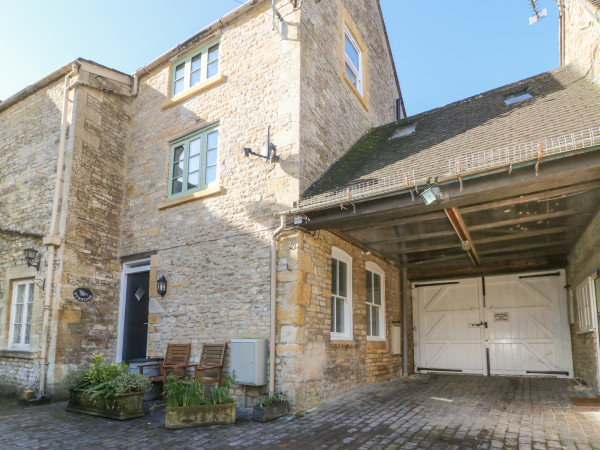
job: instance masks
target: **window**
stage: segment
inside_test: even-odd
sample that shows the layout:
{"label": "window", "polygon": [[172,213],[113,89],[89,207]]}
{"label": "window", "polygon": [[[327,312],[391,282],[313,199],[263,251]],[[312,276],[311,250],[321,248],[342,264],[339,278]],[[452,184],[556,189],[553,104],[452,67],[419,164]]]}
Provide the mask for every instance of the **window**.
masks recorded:
{"label": "window", "polygon": [[31,281],[13,283],[13,294],[11,312],[11,322],[9,334],[9,342],[11,348],[22,349],[28,349],[30,341],[30,330],[32,312],[34,283]]}
{"label": "window", "polygon": [[390,139],[394,139],[413,134],[416,130],[416,124],[411,125],[407,126],[397,129],[396,131],[390,138]]}
{"label": "window", "polygon": [[216,184],[218,172],[217,166],[218,160],[218,149],[219,131],[215,127],[211,127],[180,139],[171,144],[169,184],[169,197],[172,198],[195,192]]}
{"label": "window", "polygon": [[219,42],[212,41],[199,49],[177,60],[172,66],[172,89],[171,96],[175,96],[218,74],[219,72]]}
{"label": "window", "polygon": [[348,29],[346,27],[345,32],[345,72],[347,77],[360,94],[362,95],[363,91],[362,60],[362,53],[356,41]]}
{"label": "window", "polygon": [[384,281],[384,272],[374,262],[366,262],[366,310],[367,332],[367,337],[385,339],[384,293],[385,286]]}
{"label": "window", "polygon": [[334,247],[332,250],[332,256],[331,295],[331,339],[352,339],[352,296],[351,289],[352,261],[351,257],[339,249]]}
{"label": "window", "polygon": [[527,99],[532,98],[532,95],[526,90],[524,91],[518,92],[504,97],[504,101],[506,105],[509,105],[523,101]]}

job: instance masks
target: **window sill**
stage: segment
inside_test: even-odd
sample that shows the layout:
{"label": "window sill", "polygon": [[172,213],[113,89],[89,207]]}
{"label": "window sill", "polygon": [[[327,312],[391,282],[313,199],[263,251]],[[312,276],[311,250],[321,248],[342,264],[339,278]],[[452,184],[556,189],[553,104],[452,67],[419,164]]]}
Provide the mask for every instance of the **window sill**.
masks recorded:
{"label": "window sill", "polygon": [[35,359],[35,352],[25,349],[10,349],[6,350],[0,350],[0,357],[23,359],[30,360]]}
{"label": "window sill", "polygon": [[225,80],[225,76],[221,73],[214,76],[207,80],[175,96],[161,105],[161,109],[164,111],[186,100],[191,97],[212,87],[213,86],[218,84]]}
{"label": "window sill", "polygon": [[366,337],[367,341],[381,342],[380,341],[386,342],[386,338],[385,337],[373,336],[368,336]]}
{"label": "window sill", "polygon": [[215,186],[181,197],[170,200],[166,200],[159,203],[158,208],[159,210],[163,210],[193,201],[209,197],[220,194],[224,192],[224,188],[221,186]]}
{"label": "window sill", "polygon": [[343,78],[346,83],[350,88],[351,91],[359,101],[366,111],[369,111],[368,107],[363,96],[356,88],[345,73],[343,73]]}

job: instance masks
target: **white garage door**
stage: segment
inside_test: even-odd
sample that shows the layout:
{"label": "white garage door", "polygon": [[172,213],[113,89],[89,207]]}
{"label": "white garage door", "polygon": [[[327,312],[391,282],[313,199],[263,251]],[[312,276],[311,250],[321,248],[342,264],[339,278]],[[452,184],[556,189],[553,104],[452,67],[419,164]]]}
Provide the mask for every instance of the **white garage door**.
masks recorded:
{"label": "white garage door", "polygon": [[455,372],[500,375],[543,375],[572,376],[571,348],[567,312],[564,271],[551,273],[510,275],[415,284],[414,311],[415,335],[415,365],[419,371]]}

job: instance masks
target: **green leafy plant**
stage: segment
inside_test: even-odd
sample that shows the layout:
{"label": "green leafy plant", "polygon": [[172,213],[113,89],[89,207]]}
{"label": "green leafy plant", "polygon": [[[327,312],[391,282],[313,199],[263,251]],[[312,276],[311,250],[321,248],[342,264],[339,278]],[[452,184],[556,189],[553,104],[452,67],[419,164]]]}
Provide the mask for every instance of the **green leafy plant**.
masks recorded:
{"label": "green leafy plant", "polygon": [[127,364],[122,362],[117,364],[105,364],[102,355],[96,354],[92,360],[91,367],[87,370],[79,370],[68,373],[63,379],[61,383],[62,387],[68,389],[82,389],[93,398],[101,395],[106,397],[136,392],[143,392],[150,388],[151,384],[150,380],[142,375],[129,371]]}
{"label": "green leafy plant", "polygon": [[278,393],[276,393],[272,395],[269,395],[265,398],[260,401],[259,404],[260,407],[266,407],[286,401],[286,398],[284,394]]}
{"label": "green leafy plant", "polygon": [[197,379],[178,380],[173,375],[169,375],[165,384],[165,395],[167,399],[166,403],[167,407],[187,406],[194,406],[208,404],[219,404],[234,403],[230,393],[231,388],[235,385],[235,371],[231,376],[224,378],[219,386],[215,386],[207,392],[204,387]]}

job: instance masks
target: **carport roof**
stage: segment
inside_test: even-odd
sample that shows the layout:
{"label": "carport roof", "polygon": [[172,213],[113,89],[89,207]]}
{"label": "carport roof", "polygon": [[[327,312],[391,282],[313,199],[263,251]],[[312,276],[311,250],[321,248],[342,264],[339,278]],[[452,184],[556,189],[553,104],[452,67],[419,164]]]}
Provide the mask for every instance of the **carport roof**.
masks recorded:
{"label": "carport roof", "polygon": [[[591,129],[597,130],[600,123],[600,89],[573,68],[566,66],[529,78],[429,111],[373,129],[362,138],[314,184],[304,193],[303,198],[331,193],[337,190],[367,182],[374,182],[407,172],[420,185],[450,175],[454,159],[474,153],[490,151],[568,135]],[[506,96],[526,91],[533,97],[510,105],[505,104]],[[410,135],[394,138],[395,132],[411,125],[416,125],[415,132]]]}
{"label": "carport roof", "polygon": [[[307,192],[293,212],[303,216],[303,227],[309,230],[327,229],[358,246],[407,269],[412,280],[566,267],[568,255],[598,209],[600,202],[600,89],[571,67],[563,67],[430,111],[377,128],[368,133]],[[439,186],[443,200],[426,205],[418,194],[430,185]],[[505,97],[526,91],[532,98],[506,105]],[[393,137],[398,131],[416,125],[414,133]]]}

